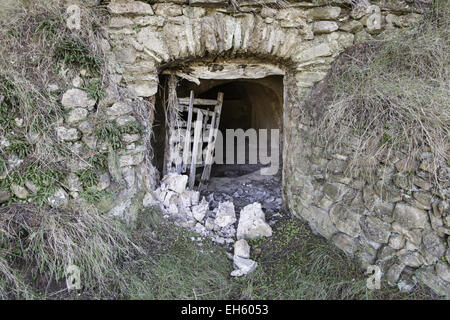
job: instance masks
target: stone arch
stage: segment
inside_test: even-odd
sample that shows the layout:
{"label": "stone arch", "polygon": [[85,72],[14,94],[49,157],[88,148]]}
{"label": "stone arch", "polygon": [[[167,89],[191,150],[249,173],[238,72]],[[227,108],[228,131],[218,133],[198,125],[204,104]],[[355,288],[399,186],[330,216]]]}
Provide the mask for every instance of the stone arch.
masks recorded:
{"label": "stone arch", "polygon": [[[302,103],[315,84],[323,80],[336,57],[347,48],[378,36],[382,40],[392,29],[405,27],[417,21],[425,7],[420,0],[405,6],[404,1],[362,1],[360,6],[352,6],[354,1],[335,1],[335,6],[322,6],[310,1],[288,1],[288,8],[275,8],[248,1],[245,10],[236,12],[225,9],[228,1],[189,0],[184,2],[152,1],[152,5],[143,2],[122,0],[108,5],[112,16],[109,28],[109,43],[114,54],[111,72],[116,83],[129,89],[131,96],[153,100],[158,90],[158,75],[166,69],[185,67],[186,74],[190,74],[189,65],[197,61],[208,61],[211,66],[220,65],[227,61],[242,59],[255,59],[255,64],[263,62],[283,69],[283,125],[284,129],[283,144],[290,147],[283,149],[283,199],[291,213],[307,221],[313,230],[330,240],[347,254],[357,258],[363,267],[377,263],[396,283],[404,267],[410,268],[427,267],[428,282],[439,283],[441,292],[449,292],[449,284],[440,280],[430,265],[437,261],[437,255],[431,243],[439,243],[439,255],[446,250],[441,244],[442,236],[431,230],[426,219],[431,209],[404,202],[397,187],[393,186],[383,192],[378,185],[345,174],[343,170],[350,153],[331,154],[324,146],[315,146],[308,138],[313,123],[302,115]],[[387,266],[380,257],[386,247],[399,256],[402,265]],[[414,219],[416,229],[423,230],[424,242],[410,229],[407,222]],[[432,188],[420,176],[416,181],[418,190],[423,192]],[[406,248],[404,239],[424,252],[423,256]],[[403,173],[396,164],[393,172]]]}

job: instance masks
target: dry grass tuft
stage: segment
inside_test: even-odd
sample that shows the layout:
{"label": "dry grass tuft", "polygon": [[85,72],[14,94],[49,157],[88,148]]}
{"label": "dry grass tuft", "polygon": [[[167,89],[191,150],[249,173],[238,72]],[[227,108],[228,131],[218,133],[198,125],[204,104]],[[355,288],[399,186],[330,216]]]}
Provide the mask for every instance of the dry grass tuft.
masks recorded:
{"label": "dry grass tuft", "polygon": [[17,204],[7,207],[0,208],[0,298],[26,298],[35,297],[37,292],[45,297],[53,295],[50,291],[58,289],[60,294],[67,293],[65,281],[67,266],[76,265],[80,270],[82,289],[87,294],[94,292],[99,295],[108,293],[110,283],[118,278],[120,261],[128,258],[141,250],[130,240],[128,232],[121,223],[110,218],[93,212],[81,212],[75,213],[53,210],[44,210],[34,206]]}
{"label": "dry grass tuft", "polygon": [[311,115],[318,124],[316,140],[338,149],[344,146],[350,146],[355,150],[349,168],[354,174],[371,173],[379,161],[386,163],[395,156],[413,158],[425,151],[431,151],[433,155],[435,182],[439,185],[446,185],[448,178],[443,169],[448,166],[450,145],[448,141],[450,124],[449,93],[449,75],[448,71],[450,46],[448,22],[449,4],[435,4],[432,10],[421,23],[409,29],[397,31],[389,40],[382,42],[376,41],[355,47],[344,53],[335,65],[325,84],[313,98],[317,100],[309,110]]}

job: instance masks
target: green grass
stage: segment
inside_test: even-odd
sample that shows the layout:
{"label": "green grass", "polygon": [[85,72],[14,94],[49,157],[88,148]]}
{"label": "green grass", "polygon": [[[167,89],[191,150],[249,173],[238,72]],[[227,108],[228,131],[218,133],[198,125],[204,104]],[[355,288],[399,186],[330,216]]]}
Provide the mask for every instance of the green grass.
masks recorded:
{"label": "green grass", "polygon": [[100,139],[108,143],[112,148],[114,150],[120,149],[124,147],[124,144],[122,140],[122,134],[141,134],[142,130],[141,126],[136,122],[131,122],[126,124],[122,126],[118,126],[114,121],[105,121],[104,123],[98,126],[95,130],[95,135]]}
{"label": "green grass", "polygon": [[[97,299],[225,299],[229,300],[248,299],[423,299],[437,298],[419,285],[411,294],[401,293],[383,282],[382,289],[373,291],[366,288],[366,276],[355,263],[321,237],[313,235],[306,225],[295,219],[285,219],[275,226],[272,237],[250,241],[251,247],[251,258],[258,262],[258,267],[253,273],[241,278],[233,278],[229,275],[233,269],[232,261],[226,256],[224,248],[204,238],[201,243],[196,240],[199,235],[176,226],[164,219],[157,210],[145,210],[139,215],[135,228],[126,230],[122,224],[98,213],[68,214],[61,212],[41,215],[36,212],[25,220],[23,213],[33,214],[29,206],[19,207],[12,219],[0,221],[2,227],[7,223],[6,233],[0,233],[0,297],[6,298]],[[70,293],[65,290],[64,269],[69,262],[79,266],[82,271],[82,290]]]}

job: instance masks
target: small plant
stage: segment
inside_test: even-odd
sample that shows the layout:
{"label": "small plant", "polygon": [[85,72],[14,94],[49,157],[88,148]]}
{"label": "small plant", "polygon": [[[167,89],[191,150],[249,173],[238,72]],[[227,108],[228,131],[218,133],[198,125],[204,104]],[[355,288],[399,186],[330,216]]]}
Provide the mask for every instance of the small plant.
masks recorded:
{"label": "small plant", "polygon": [[5,172],[7,168],[6,166],[6,162],[4,158],[0,155],[0,175],[4,173]]}
{"label": "small plant", "polygon": [[35,31],[37,33],[42,33],[47,39],[51,39],[55,37],[58,33],[61,27],[61,23],[54,17],[47,17],[41,21]]}
{"label": "small plant", "polygon": [[96,78],[89,80],[87,84],[83,89],[88,93],[89,97],[98,101],[106,96],[106,94],[103,89],[103,84],[100,78]]}
{"label": "small plant", "polygon": [[99,175],[98,171],[94,168],[88,168],[88,169],[77,171],[76,174],[80,180],[81,184],[82,182],[83,187],[88,188],[93,186],[97,184],[99,179]]}
{"label": "small plant", "polygon": [[122,133],[121,129],[111,121],[109,121],[99,126],[101,127],[96,128],[95,133],[96,136],[100,139],[109,143],[114,150],[115,150],[119,149],[123,147],[123,143],[121,139]]}
{"label": "small plant", "polygon": [[8,138],[10,145],[6,148],[5,149],[6,153],[10,154],[14,154],[21,159],[22,159],[31,154],[32,149],[28,142],[26,141],[25,137],[21,136],[14,135],[14,136],[10,135]]}
{"label": "small plant", "polygon": [[4,77],[0,77],[0,128],[5,131],[10,131],[14,129],[15,125],[14,119],[16,115],[16,110],[18,110],[19,99],[16,94],[16,88],[12,80]]}
{"label": "small plant", "polygon": [[140,125],[136,122],[135,121],[127,123],[123,126],[120,127],[120,132],[123,134],[140,134],[142,133],[142,129]]}
{"label": "small plant", "polygon": [[101,58],[90,53],[89,49],[86,46],[80,39],[74,38],[66,38],[59,41],[55,48],[54,53],[55,57],[65,65],[68,66],[78,66],[84,69],[86,69],[92,74],[99,74],[102,63],[102,59]]}
{"label": "small plant", "polygon": [[97,203],[102,199],[106,197],[109,193],[105,191],[100,191],[93,188],[89,188],[80,193],[80,196],[85,200],[90,203],[94,203],[93,204]]}
{"label": "small plant", "polygon": [[98,170],[106,169],[107,167],[107,152],[99,152],[90,158],[90,163]]}

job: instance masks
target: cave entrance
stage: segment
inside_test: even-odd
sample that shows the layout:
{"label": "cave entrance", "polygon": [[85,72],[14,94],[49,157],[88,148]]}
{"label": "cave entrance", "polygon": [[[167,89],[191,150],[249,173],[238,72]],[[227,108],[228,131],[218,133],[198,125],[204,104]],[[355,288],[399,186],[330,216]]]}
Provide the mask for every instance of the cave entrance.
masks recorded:
{"label": "cave entrance", "polygon": [[[208,80],[203,80],[199,86],[186,83],[185,90],[193,90],[196,97],[206,99],[214,99],[221,91],[224,95],[219,130],[221,139],[218,139],[216,146],[216,157],[211,172],[211,177],[239,177],[259,170],[264,167],[268,166],[267,159],[261,159],[260,154],[271,157],[272,137],[278,140],[279,149],[277,162],[280,167],[275,174],[281,172],[281,146],[282,128],[283,82],[281,76],[270,76],[262,79]],[[263,153],[260,149],[265,142],[266,149]]]}
{"label": "cave entrance", "polygon": [[[282,145],[283,137],[283,107],[284,97],[283,74],[278,73],[261,75],[256,71],[257,78],[251,78],[251,74],[241,78],[234,76],[229,79],[223,79],[223,74],[217,74],[217,78],[212,78],[209,73],[206,78],[198,76],[196,84],[190,79],[179,77],[176,88],[177,98],[188,98],[192,90],[196,99],[217,99],[219,91],[223,93],[223,101],[219,126],[219,136],[215,145],[215,157],[212,165],[210,178],[204,195],[215,193],[215,200],[225,200],[229,197],[233,198],[236,206],[241,207],[235,200],[241,197],[243,206],[255,201],[262,202],[272,202],[277,205],[281,205]],[[164,151],[167,145],[167,128],[166,123],[167,111],[165,107],[168,98],[167,90],[159,90],[156,102],[155,136],[154,149],[156,166],[164,175]],[[171,76],[162,74],[160,78],[160,86],[166,89]],[[196,173],[198,182],[203,171],[203,167],[198,167]]]}

